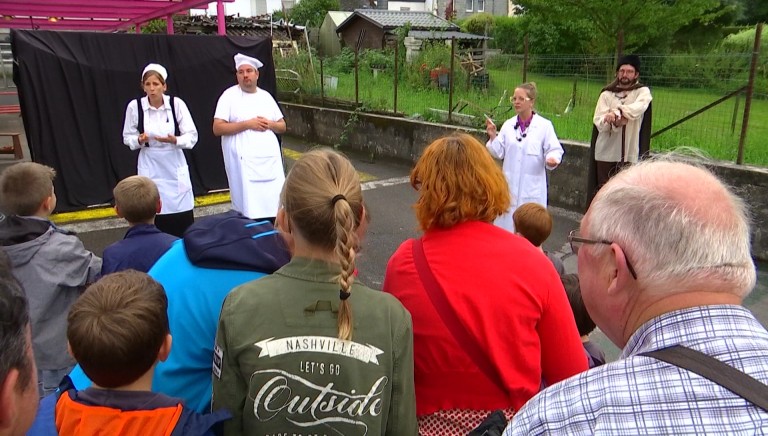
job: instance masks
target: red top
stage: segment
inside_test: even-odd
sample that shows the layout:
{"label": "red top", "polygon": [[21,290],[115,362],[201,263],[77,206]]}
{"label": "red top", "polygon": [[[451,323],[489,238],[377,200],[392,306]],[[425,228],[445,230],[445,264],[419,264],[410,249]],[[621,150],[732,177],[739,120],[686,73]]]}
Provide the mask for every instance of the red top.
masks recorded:
{"label": "red top", "polygon": [[570,306],[558,275],[552,264],[543,253],[523,238],[491,224],[480,222],[466,222],[447,230],[430,230],[422,237],[425,256],[436,279],[442,286],[456,314],[496,367],[503,380],[504,386],[486,376],[455,340],[432,305],[414,265],[411,240],[405,241],[391,257],[387,267],[383,290],[396,296],[410,312],[413,320],[416,397],[418,416],[450,409],[492,410],[513,407],[517,410],[539,390],[542,380],[550,385],[588,369],[587,361]]}

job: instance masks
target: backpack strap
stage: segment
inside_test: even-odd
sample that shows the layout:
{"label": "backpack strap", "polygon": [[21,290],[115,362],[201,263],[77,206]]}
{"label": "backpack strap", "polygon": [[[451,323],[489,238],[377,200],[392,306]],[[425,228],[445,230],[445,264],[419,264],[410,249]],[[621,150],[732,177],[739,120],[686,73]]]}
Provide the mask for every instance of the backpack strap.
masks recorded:
{"label": "backpack strap", "polygon": [[651,357],[690,371],[699,375],[725,388],[763,410],[768,411],[768,386],[745,373],[715,358],[698,351],[679,345],[639,354],[641,356]]}
{"label": "backpack strap", "polygon": [[180,134],[179,124],[177,118],[175,106],[175,96],[171,95],[169,97],[170,104],[170,108],[172,112],[172,116],[174,125],[174,136],[178,137]]}
{"label": "backpack strap", "polygon": [[[141,101],[142,97],[137,97],[136,100],[137,104],[137,108],[138,120],[137,128],[140,134],[145,133],[144,124],[144,113]],[[174,127],[174,135],[178,137],[181,135],[175,107],[175,96],[171,95],[169,99],[170,101],[170,109],[171,109]]]}
{"label": "backpack strap", "polygon": [[144,125],[144,114],[141,99],[143,98],[141,97],[137,97],[136,99],[137,105],[137,109],[138,121],[137,128],[139,132],[139,134],[143,134],[145,132]]}

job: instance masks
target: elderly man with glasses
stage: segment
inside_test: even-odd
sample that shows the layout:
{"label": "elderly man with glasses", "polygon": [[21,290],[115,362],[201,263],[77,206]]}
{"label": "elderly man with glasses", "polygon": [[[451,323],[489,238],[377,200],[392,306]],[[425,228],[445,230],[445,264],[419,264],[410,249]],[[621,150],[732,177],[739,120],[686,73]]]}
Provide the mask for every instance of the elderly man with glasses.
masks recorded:
{"label": "elderly man with glasses", "polygon": [[556,384],[534,397],[516,414],[504,436],[538,434],[592,435],[687,434],[733,435],[762,433],[768,426],[768,385],[768,332],[741,303],[755,285],[756,273],[750,253],[750,226],[745,203],[708,170],[691,164],[660,159],[639,163],[619,173],[600,190],[583,219],[580,228],[568,237],[577,259],[583,301],[596,324],[622,351],[620,359]]}

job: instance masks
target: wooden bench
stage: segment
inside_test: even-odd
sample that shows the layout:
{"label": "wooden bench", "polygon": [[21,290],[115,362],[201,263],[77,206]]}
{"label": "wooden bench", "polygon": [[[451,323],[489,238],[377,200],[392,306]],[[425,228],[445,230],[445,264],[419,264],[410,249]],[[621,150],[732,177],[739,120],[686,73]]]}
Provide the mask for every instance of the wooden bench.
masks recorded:
{"label": "wooden bench", "polygon": [[8,146],[0,147],[0,154],[13,154],[15,159],[19,160],[23,160],[23,152],[20,139],[20,133],[8,133],[0,132],[0,137],[11,137],[12,141],[12,145]]}

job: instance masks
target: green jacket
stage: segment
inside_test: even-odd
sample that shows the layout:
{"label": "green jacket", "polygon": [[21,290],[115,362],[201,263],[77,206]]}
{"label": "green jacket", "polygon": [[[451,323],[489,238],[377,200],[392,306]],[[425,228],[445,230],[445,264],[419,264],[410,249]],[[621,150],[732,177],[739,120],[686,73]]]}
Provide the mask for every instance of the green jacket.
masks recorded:
{"label": "green jacket", "polygon": [[228,408],[235,417],[225,424],[225,435],[379,435],[416,436],[417,432],[413,370],[413,342],[411,316],[393,296],[354,283],[350,299],[354,326],[351,342],[337,339],[337,313],[339,302],[339,287],[334,278],[339,272],[339,266],[305,258],[294,258],[291,262],[271,275],[237,287],[227,297],[222,308],[216,339],[213,372],[213,409]]}

